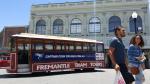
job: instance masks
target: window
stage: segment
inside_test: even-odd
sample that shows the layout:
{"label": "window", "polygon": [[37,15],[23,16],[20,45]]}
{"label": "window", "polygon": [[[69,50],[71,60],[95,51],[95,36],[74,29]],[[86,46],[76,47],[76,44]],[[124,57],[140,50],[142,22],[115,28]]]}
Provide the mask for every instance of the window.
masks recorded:
{"label": "window", "polygon": [[99,18],[95,17],[96,18],[91,18],[89,22],[89,32],[92,33],[99,33],[100,31],[100,22]]}
{"label": "window", "polygon": [[77,41],[74,45],[75,49],[75,51],[82,51],[83,45],[82,47],[82,43],[78,42]]}
{"label": "window", "polygon": [[24,46],[23,44],[18,44],[18,50],[23,50]]}
{"label": "window", "polygon": [[32,50],[43,50],[43,44],[39,43],[37,44],[33,44]]}
{"label": "window", "polygon": [[63,51],[64,49],[65,51],[65,45],[64,44],[61,46]]}
{"label": "window", "polygon": [[70,51],[73,51],[74,49],[74,45],[70,45],[69,48]]}
{"label": "window", "polygon": [[43,50],[43,44],[36,44],[36,50]]}
{"label": "window", "polygon": [[61,45],[57,44],[59,45],[56,45],[56,50],[61,50]]}
{"label": "window", "polygon": [[81,33],[81,21],[78,19],[76,18],[71,21],[71,26],[70,30],[71,34],[76,34]]}
{"label": "window", "polygon": [[104,46],[102,44],[98,44],[97,47],[97,52],[103,52],[104,50]]}
{"label": "window", "polygon": [[82,50],[82,46],[81,45],[77,45],[76,48],[77,51],[81,51]]}
{"label": "window", "polygon": [[70,50],[69,49],[69,45],[64,46],[66,47],[66,51]]}
{"label": "window", "polygon": [[53,34],[63,34],[63,21],[60,19],[56,19],[53,24]]}
{"label": "window", "polygon": [[53,50],[53,44],[45,44],[45,49],[48,50]]}
{"label": "window", "polygon": [[90,51],[96,51],[96,44],[90,44]]}
{"label": "window", "polygon": [[30,48],[30,44],[25,44],[25,50],[29,50]]}
{"label": "window", "polygon": [[115,27],[122,25],[121,24],[121,19],[117,16],[112,16],[111,18],[110,16],[109,23],[109,32],[113,32]]}
{"label": "window", "polygon": [[36,34],[46,34],[46,22],[43,20],[39,20],[36,24]]}
{"label": "window", "polygon": [[[135,32],[135,23],[133,17],[132,19],[132,15],[129,19],[129,24],[130,32]],[[137,30],[136,28],[137,32],[140,31],[137,29],[141,28],[140,32],[141,31],[143,31],[142,26],[142,20],[140,16],[138,16],[136,20],[136,26]]]}
{"label": "window", "polygon": [[89,51],[89,45],[88,44],[84,44],[83,47],[83,51]]}
{"label": "window", "polygon": [[29,50],[29,46],[31,45],[27,44],[18,44],[18,50]]}

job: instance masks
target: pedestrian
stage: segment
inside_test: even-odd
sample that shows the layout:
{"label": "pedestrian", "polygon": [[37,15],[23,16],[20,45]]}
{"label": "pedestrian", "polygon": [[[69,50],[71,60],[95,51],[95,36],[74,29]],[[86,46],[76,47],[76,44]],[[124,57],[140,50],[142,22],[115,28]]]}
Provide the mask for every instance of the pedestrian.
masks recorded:
{"label": "pedestrian", "polygon": [[132,83],[134,80],[134,78],[132,74],[128,72],[128,68],[127,65],[128,67],[127,61],[127,57],[125,51],[125,47],[122,41],[122,38],[125,37],[125,28],[121,26],[119,26],[115,28],[114,31],[115,37],[113,37],[109,47],[109,56],[112,62],[113,66],[116,71],[120,70],[121,73],[126,83],[127,84],[132,84]]}
{"label": "pedestrian", "polygon": [[128,53],[129,67],[129,68],[132,73],[131,68],[133,71],[133,67],[135,67],[134,70],[136,68],[137,69],[136,72],[138,69],[138,73],[137,71],[135,75],[134,73],[135,77],[135,84],[142,84],[145,80],[143,71],[145,67],[144,62],[145,58],[146,60],[145,56],[144,56],[141,48],[144,46],[144,41],[141,35],[136,35],[132,37],[130,43],[129,50],[128,48]]}

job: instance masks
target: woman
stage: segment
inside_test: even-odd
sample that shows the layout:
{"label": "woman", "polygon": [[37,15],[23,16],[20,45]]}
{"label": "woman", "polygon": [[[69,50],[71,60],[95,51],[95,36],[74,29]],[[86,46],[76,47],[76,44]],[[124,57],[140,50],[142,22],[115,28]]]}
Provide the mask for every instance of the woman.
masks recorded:
{"label": "woman", "polygon": [[139,73],[135,75],[135,84],[142,84],[145,80],[143,71],[144,67],[144,61],[145,57],[144,57],[141,49],[144,45],[144,43],[143,39],[141,35],[136,35],[133,37],[132,38],[130,42],[130,45],[128,51],[128,56],[129,64],[129,68],[133,67],[137,67],[139,69]]}

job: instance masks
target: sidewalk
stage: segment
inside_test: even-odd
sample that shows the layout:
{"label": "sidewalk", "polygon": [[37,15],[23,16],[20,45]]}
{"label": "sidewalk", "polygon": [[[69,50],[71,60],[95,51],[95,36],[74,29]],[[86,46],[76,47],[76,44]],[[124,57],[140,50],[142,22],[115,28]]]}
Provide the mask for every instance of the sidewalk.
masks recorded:
{"label": "sidewalk", "polygon": [[[103,75],[106,76],[107,75],[108,76],[109,73],[109,79],[110,78],[112,78],[112,80],[107,80],[110,81],[114,81],[115,77],[115,72],[116,74],[115,70],[111,69],[104,69],[102,70],[106,71],[106,75]],[[150,84],[150,69],[146,69],[145,71],[144,69],[145,81],[143,84]],[[108,79],[106,77],[104,78]],[[103,78],[102,80],[104,80]],[[134,82],[133,84],[135,84]],[[113,83],[112,82],[112,84],[113,84]],[[107,74],[107,73],[108,73],[108,74]]]}
{"label": "sidewalk", "polygon": [[[6,71],[4,70],[0,70],[0,80],[2,84],[113,84],[114,82],[116,73],[114,69],[100,69],[100,70],[93,72],[77,72],[73,73],[75,72],[68,73],[70,72],[55,73],[51,73],[48,75],[43,75],[45,74],[39,75],[27,75],[12,77],[14,76],[10,77],[12,76],[6,76],[10,73],[6,73]],[[150,69],[146,69],[145,71],[144,69],[144,72],[146,80],[143,84],[150,84]]]}

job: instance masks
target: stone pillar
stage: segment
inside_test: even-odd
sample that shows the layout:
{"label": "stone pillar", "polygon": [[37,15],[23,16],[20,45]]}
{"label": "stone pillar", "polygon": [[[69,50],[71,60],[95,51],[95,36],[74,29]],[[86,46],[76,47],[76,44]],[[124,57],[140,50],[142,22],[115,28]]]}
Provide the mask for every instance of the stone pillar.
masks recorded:
{"label": "stone pillar", "polygon": [[47,16],[47,20],[46,24],[47,22],[46,29],[46,34],[49,35],[51,34],[51,16]]}
{"label": "stone pillar", "polygon": [[82,23],[82,28],[81,32],[82,30],[81,34],[84,35],[85,38],[88,33],[87,29],[88,31],[88,21],[90,20],[87,20],[87,14],[83,14]]}
{"label": "stone pillar", "polygon": [[54,16],[55,15],[51,16],[50,25],[50,35],[53,35],[53,24],[54,20]]}
{"label": "stone pillar", "polygon": [[64,36],[68,36],[69,34],[69,15],[65,15],[64,22],[64,33],[63,31],[64,35]]}
{"label": "stone pillar", "polygon": [[29,23],[29,31],[27,32],[31,33],[34,33],[34,27],[35,29],[34,24],[35,17],[33,16],[32,15]]}

